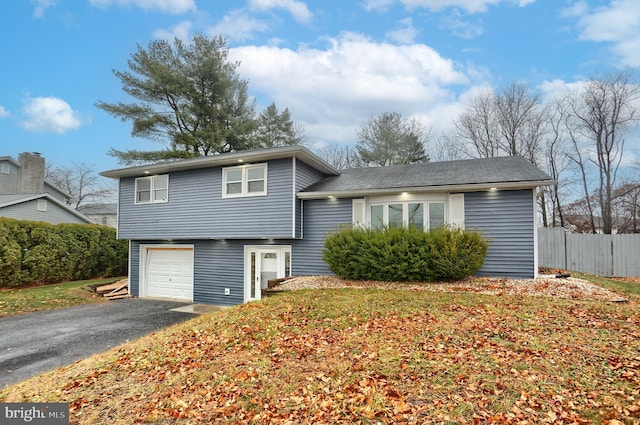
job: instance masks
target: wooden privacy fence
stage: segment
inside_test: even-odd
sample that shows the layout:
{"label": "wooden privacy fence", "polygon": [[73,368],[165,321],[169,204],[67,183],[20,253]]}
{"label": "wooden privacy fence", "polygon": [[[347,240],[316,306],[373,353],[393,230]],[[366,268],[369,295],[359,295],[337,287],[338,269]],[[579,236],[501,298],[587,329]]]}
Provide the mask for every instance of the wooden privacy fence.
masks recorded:
{"label": "wooden privacy fence", "polygon": [[575,234],[567,232],[561,228],[539,228],[538,233],[538,258],[539,266],[582,272],[599,276],[640,276],[640,234],[616,234],[612,235],[596,234]]}

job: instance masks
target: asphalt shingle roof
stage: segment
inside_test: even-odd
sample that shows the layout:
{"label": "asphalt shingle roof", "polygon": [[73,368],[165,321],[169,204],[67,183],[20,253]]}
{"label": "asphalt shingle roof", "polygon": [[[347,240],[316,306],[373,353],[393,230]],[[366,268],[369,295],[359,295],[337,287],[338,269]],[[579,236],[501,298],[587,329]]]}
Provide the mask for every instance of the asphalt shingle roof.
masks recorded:
{"label": "asphalt shingle roof", "polygon": [[355,168],[342,171],[340,175],[328,177],[304,189],[301,193],[324,192],[365,191],[375,190],[430,187],[509,183],[538,182],[553,183],[551,177],[523,158],[516,156],[506,157],[487,158],[418,164],[365,168]]}

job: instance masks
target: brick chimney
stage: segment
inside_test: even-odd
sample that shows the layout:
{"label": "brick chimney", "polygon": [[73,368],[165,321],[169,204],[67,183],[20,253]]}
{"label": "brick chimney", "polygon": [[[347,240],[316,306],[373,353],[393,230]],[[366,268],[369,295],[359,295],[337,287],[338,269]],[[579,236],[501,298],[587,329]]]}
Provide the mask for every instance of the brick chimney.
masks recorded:
{"label": "brick chimney", "polygon": [[45,159],[36,152],[32,153],[24,152],[19,155],[18,161],[19,165],[18,178],[18,193],[29,194],[44,193],[44,187]]}

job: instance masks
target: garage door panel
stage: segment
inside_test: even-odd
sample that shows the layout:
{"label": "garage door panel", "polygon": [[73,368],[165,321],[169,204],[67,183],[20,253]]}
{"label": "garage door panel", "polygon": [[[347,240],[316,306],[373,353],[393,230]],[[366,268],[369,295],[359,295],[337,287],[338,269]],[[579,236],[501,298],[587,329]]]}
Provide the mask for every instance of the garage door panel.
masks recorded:
{"label": "garage door panel", "polygon": [[176,299],[193,301],[193,248],[154,248],[147,248],[146,272],[147,296],[152,297]]}

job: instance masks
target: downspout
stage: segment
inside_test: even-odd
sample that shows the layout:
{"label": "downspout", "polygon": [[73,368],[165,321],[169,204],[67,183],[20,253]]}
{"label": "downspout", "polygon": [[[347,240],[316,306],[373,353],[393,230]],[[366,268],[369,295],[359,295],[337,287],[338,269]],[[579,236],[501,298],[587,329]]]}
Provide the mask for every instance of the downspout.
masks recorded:
{"label": "downspout", "polygon": [[295,154],[292,158],[292,216],[292,239],[295,239],[296,235],[296,177],[296,158]]}
{"label": "downspout", "polygon": [[537,214],[537,194],[536,188],[532,188],[533,202],[533,218],[532,223],[533,227],[534,247],[534,264],[533,277],[536,278],[538,277],[538,236],[537,219],[538,221]]}

